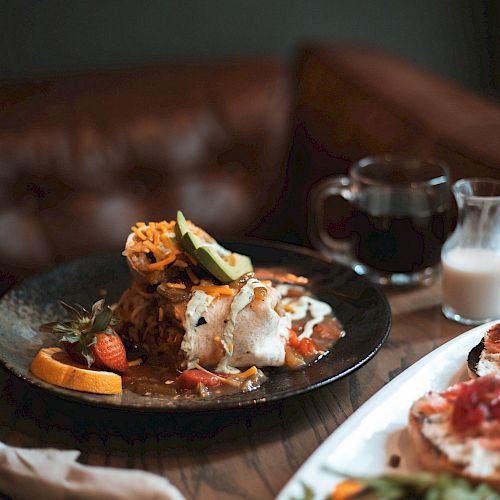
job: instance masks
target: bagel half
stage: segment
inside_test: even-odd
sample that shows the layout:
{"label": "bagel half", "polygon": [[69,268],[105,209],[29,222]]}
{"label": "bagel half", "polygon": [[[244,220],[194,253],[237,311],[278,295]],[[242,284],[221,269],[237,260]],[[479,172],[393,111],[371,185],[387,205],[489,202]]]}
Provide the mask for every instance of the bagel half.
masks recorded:
{"label": "bagel half", "polygon": [[[449,409],[427,415],[422,414],[419,408],[425,407],[428,401],[432,406],[431,398],[436,396],[431,393],[424,396],[415,402],[410,410],[408,427],[410,437],[415,453],[422,468],[434,473],[446,472],[466,479],[474,483],[486,483],[496,490],[500,491],[500,449],[490,450],[480,447],[477,440],[481,438],[480,435],[473,438],[457,433],[450,424],[451,414]],[[450,458],[445,448],[458,444],[464,446],[464,450],[469,446],[473,447],[470,456],[459,454],[462,461]],[[442,426],[442,435],[439,427],[434,428],[434,432],[429,434],[435,438],[426,437],[424,425],[433,426],[431,425]],[[478,473],[473,471],[494,469],[487,473]],[[475,383],[474,379],[465,384]],[[476,453],[479,449],[480,453]]]}
{"label": "bagel half", "polygon": [[477,370],[477,366],[481,357],[481,355],[484,349],[484,340],[482,339],[469,353],[467,359],[467,369],[469,377],[472,379],[479,377]]}
{"label": "bagel half", "polygon": [[484,337],[469,353],[467,360],[467,366],[469,375],[471,378],[475,378],[486,375],[493,372],[498,376],[500,376],[500,323],[498,323],[489,328]]}

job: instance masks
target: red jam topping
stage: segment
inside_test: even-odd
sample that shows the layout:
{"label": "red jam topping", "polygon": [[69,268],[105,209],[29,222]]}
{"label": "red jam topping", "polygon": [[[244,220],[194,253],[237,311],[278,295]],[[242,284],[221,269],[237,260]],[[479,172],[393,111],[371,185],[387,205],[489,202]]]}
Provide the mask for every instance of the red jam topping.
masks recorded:
{"label": "red jam topping", "polygon": [[488,352],[493,353],[500,353],[500,323],[490,328],[487,333],[484,340],[485,347]]}
{"label": "red jam topping", "polygon": [[449,400],[453,403],[453,408],[451,418],[452,425],[457,432],[466,433],[476,430],[484,421],[494,421],[500,419],[500,379],[492,374],[466,383],[462,383],[443,393],[443,397]]}

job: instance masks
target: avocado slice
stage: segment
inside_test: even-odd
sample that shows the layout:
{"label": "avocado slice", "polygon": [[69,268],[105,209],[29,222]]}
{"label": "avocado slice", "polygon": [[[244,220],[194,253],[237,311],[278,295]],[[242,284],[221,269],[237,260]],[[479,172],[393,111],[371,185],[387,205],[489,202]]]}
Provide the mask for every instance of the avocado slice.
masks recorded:
{"label": "avocado slice", "polygon": [[204,244],[188,227],[186,219],[181,211],[177,211],[177,215],[175,229],[176,238],[177,238],[179,246],[182,248],[194,258],[195,258],[195,250]]}
{"label": "avocado slice", "polygon": [[182,236],[180,243],[181,247],[188,253],[193,257],[196,258],[196,250],[202,246],[203,246],[203,242],[193,233],[189,231]]}
{"label": "avocado slice", "polygon": [[185,251],[198,261],[200,265],[216,278],[223,283],[228,283],[237,279],[244,274],[254,271],[249,257],[234,253],[229,256],[232,263],[225,260],[217,253],[213,247],[207,245],[189,229],[187,222],[182,212],[178,210],[176,221],[175,232],[178,243]]}
{"label": "avocado slice", "polygon": [[195,257],[201,266],[223,283],[228,283],[237,279],[245,274],[253,271],[253,267],[250,258],[241,254],[233,253],[229,257],[235,262],[231,264],[222,258],[212,247],[206,246],[201,246],[195,250]]}
{"label": "avocado slice", "polygon": [[176,224],[174,229],[178,242],[180,243],[182,238],[185,234],[189,232],[189,228],[188,227],[187,222],[183,214],[179,209],[177,212],[176,220]]}

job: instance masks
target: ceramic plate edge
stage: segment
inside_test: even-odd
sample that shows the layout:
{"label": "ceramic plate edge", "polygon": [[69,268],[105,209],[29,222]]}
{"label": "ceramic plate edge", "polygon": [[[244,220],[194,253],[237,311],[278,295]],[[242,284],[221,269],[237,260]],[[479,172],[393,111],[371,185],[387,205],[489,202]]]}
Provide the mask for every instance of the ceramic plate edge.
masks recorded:
{"label": "ceramic plate edge", "polygon": [[[206,405],[196,410],[200,412],[224,409],[240,409],[259,406],[302,395],[351,374],[368,362],[377,354],[389,336],[392,324],[392,315],[388,300],[378,287],[368,282],[366,278],[357,274],[350,270],[351,273],[374,289],[386,312],[386,323],[384,327],[384,333],[378,343],[368,355],[341,373],[317,382],[299,390],[285,391],[276,396],[272,395],[240,402],[236,405],[222,405],[218,403],[213,405]],[[54,396],[61,399],[81,403],[81,399],[76,392],[60,387],[52,385],[19,372],[16,367],[4,359],[0,359],[0,365],[19,379],[43,391],[48,391]],[[346,267],[330,261],[320,254],[312,249],[291,244],[254,238],[240,238],[229,242],[235,244],[248,244],[263,247],[269,246],[277,250],[284,250],[308,256],[321,261],[326,265],[332,265],[340,267]],[[85,404],[96,407],[104,407],[115,410],[138,411],[151,413],[168,411],[172,413],[182,413],[193,409],[170,407],[155,407],[139,406],[131,404],[116,404],[112,401],[105,400],[99,401],[86,400]],[[116,255],[115,251],[108,252],[98,252],[71,259],[53,268],[48,269],[29,277],[25,280],[6,292],[5,296],[12,292],[18,287],[36,278],[41,274],[49,273],[57,268],[61,269],[74,265],[79,262],[84,262],[88,257],[111,256]]]}
{"label": "ceramic plate edge", "polygon": [[[306,483],[310,486],[311,473],[324,465],[328,457],[332,453],[332,449],[342,441],[358,426],[359,422],[365,418],[385,400],[387,395],[393,392],[396,387],[408,383],[422,369],[443,353],[456,348],[462,344],[469,344],[471,349],[483,337],[487,329],[499,321],[493,321],[474,328],[465,332],[435,349],[413,364],[402,373],[384,386],[369,399],[349,417],[316,449],[291,478],[277,496],[276,500],[290,500],[294,498],[300,498],[304,494],[302,485]],[[334,487],[336,482],[333,475],[331,476],[330,490]],[[464,363],[466,362],[468,351],[464,353]],[[420,395],[415,395],[416,400]]]}

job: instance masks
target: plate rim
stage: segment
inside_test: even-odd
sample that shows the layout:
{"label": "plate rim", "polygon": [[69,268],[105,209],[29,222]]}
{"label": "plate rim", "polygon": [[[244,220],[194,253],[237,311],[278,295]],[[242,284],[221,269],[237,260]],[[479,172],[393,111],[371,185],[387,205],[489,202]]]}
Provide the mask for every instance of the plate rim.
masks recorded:
{"label": "plate rim", "polygon": [[[424,367],[431,363],[443,353],[463,343],[474,340],[473,348],[491,325],[498,324],[498,320],[494,320],[474,327],[451,339],[428,353],[407,368],[399,375],[384,385],[366,401],[329,435],[323,443],[317,448],[313,452],[296,471],[279,492],[275,500],[289,500],[297,494],[299,484],[311,469],[318,469],[317,462],[325,461],[333,452],[333,448],[343,442],[356,424],[368,417],[379,405],[385,402],[386,396],[393,393],[395,387],[408,383]],[[467,362],[468,350],[464,355],[463,364],[457,368],[457,373]],[[332,489],[335,484],[334,476],[332,476]]]}
{"label": "plate rim", "polygon": [[[185,408],[177,406],[141,406],[119,402],[115,403],[111,400],[105,399],[98,401],[82,399],[80,395],[82,391],[73,391],[27,376],[17,371],[16,367],[11,365],[0,353],[0,365],[11,374],[21,381],[38,390],[45,392],[60,399],[100,408],[122,411],[136,411],[142,413],[163,413],[174,414],[207,412],[224,410],[228,411],[249,409],[271,404],[275,404],[288,399],[299,396],[348,376],[369,362],[380,350],[386,341],[390,333],[392,325],[392,312],[387,298],[378,286],[372,283],[364,276],[357,274],[351,269],[341,264],[329,260],[313,249],[282,242],[251,237],[221,239],[221,244],[248,244],[257,246],[261,248],[271,247],[277,250],[282,250],[308,256],[322,262],[328,266],[333,266],[345,270],[351,277],[363,282],[365,286],[373,290],[381,304],[384,312],[384,333],[368,355],[340,373],[298,389],[291,389],[257,398],[248,398],[225,405],[215,401],[211,405],[209,399],[198,407]],[[67,267],[71,267],[92,257],[96,258],[108,256],[118,255],[118,250],[113,251],[95,252],[82,255],[46,269],[29,277],[18,283],[0,297],[0,302],[6,297],[14,293],[20,288],[29,285],[31,281],[35,281],[44,275]]]}

